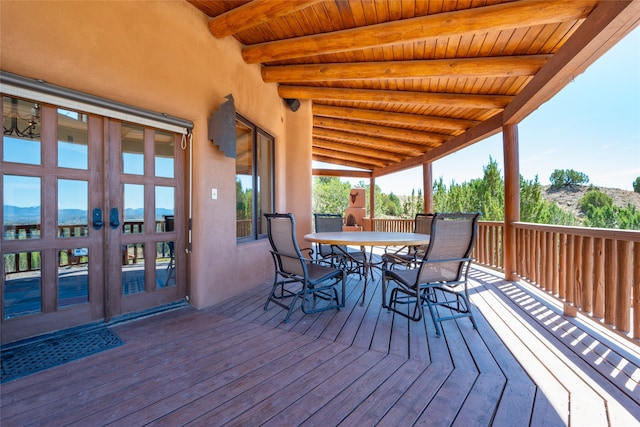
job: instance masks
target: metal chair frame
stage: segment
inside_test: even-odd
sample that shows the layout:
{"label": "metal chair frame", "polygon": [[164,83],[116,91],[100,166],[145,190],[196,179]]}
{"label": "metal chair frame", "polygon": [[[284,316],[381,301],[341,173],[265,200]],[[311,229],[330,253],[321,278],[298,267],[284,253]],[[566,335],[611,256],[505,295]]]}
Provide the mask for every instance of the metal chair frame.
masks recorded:
{"label": "metal chair frame", "polygon": [[[311,248],[302,249],[310,252],[310,257],[304,257],[295,237],[295,220],[293,214],[289,213],[285,214],[273,213],[275,214],[264,214],[267,219],[267,231],[272,250],[270,251],[274,262],[275,274],[273,285],[267,300],[264,305],[264,310],[268,309],[269,303],[273,302],[288,311],[284,321],[288,322],[298,300],[301,299],[301,309],[305,314],[309,314],[334,309],[339,309],[345,306],[345,290],[346,274],[344,270],[321,265],[311,258]],[[285,223],[288,228],[288,236],[275,236],[273,230],[276,221],[281,227]],[[317,299],[335,302],[317,307]],[[341,282],[341,296],[339,296],[336,287]],[[291,299],[288,304],[284,301]]]}

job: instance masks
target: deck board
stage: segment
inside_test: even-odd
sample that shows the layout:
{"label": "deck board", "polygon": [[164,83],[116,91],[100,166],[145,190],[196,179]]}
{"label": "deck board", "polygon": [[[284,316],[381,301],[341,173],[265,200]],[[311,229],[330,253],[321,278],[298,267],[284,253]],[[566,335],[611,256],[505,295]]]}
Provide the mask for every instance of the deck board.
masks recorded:
{"label": "deck board", "polygon": [[471,296],[479,329],[474,331],[468,317],[442,323],[443,337],[437,337],[432,321],[411,322],[382,308],[379,278],[369,284],[365,303],[361,306],[362,283],[356,275],[347,280],[347,300],[345,308],[307,315],[296,309],[288,323],[283,322],[285,311],[274,304],[262,309],[271,284],[266,283],[203,311],[188,307],[112,326],[124,345],[1,385],[1,422],[3,426],[42,425],[102,425],[125,426],[150,425],[337,425],[523,425],[598,425],[627,426],[640,420],[640,358],[637,343],[622,341],[577,319],[562,317],[561,307],[548,302],[538,291],[523,284],[508,282],[489,270],[474,268],[471,275]]}

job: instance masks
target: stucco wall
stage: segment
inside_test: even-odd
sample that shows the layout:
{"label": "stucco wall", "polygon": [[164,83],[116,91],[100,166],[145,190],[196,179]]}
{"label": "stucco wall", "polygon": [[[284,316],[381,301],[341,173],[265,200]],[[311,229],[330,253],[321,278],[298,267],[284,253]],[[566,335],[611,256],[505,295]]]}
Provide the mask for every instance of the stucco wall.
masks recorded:
{"label": "stucco wall", "polygon": [[[193,121],[193,251],[190,256],[191,280],[189,296],[192,304],[200,308],[223,300],[272,277],[273,268],[266,240],[237,245],[235,233],[235,163],[207,140],[207,119],[229,92],[233,94],[237,111],[276,137],[276,186],[277,210],[310,216],[311,160],[311,108],[306,104],[296,113],[290,112],[277,95],[277,85],[262,83],[259,65],[246,65],[240,57],[240,45],[232,37],[216,40],[208,31],[207,18],[187,2],[179,1],[106,2],[64,1],[1,1],[0,6],[0,66],[2,70],[148,109],[187,119]],[[310,222],[305,219],[299,224],[299,236],[310,230]],[[218,189],[218,200],[211,200],[211,188]]]}

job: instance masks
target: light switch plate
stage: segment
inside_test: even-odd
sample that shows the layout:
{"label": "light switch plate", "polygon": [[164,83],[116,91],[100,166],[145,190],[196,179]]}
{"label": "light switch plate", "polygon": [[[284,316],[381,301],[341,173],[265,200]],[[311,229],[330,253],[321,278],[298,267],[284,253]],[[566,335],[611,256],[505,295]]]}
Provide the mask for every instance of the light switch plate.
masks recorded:
{"label": "light switch plate", "polygon": [[211,192],[211,198],[214,200],[218,199],[217,198],[217,189],[212,189]]}

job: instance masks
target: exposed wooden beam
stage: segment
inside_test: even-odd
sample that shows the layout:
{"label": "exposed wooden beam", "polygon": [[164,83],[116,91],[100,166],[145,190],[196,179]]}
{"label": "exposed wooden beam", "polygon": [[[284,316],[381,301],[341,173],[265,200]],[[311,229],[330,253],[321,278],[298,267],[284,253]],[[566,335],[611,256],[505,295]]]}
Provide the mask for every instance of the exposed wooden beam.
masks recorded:
{"label": "exposed wooden beam", "polygon": [[364,169],[367,173],[371,173],[373,166],[364,164],[365,163],[352,162],[344,160],[339,160],[329,157],[320,156],[312,153],[311,159],[319,162],[328,163],[332,164],[351,168]]}
{"label": "exposed wooden beam", "polygon": [[269,0],[254,0],[241,6],[228,11],[211,19],[208,23],[209,30],[214,37],[220,38],[238,33],[269,21],[275,18],[287,15],[324,0],[281,0],[277,1]]}
{"label": "exposed wooden beam", "polygon": [[477,95],[404,91],[380,90],[311,87],[303,86],[295,86],[279,85],[278,90],[279,96],[283,98],[313,99],[331,101],[354,101],[380,103],[393,103],[409,105],[428,105],[455,108],[503,109],[514,97],[503,95]]}
{"label": "exposed wooden beam", "polygon": [[404,160],[407,156],[400,155],[377,149],[365,147],[349,144],[325,140],[318,138],[313,138],[312,147],[315,147],[338,151],[355,154],[368,157],[385,160],[391,160],[395,162]]}
{"label": "exposed wooden beam", "polygon": [[340,153],[336,151],[317,149],[312,149],[312,159],[321,161],[322,162],[335,163],[340,165],[353,167],[363,169],[372,169],[381,167],[386,164],[377,160],[372,162],[372,159]]}
{"label": "exposed wooden beam", "polygon": [[318,127],[343,130],[343,131],[366,135],[398,140],[412,143],[429,147],[438,147],[451,136],[441,134],[405,129],[347,121],[324,117],[314,117],[313,122],[314,127]]}
{"label": "exposed wooden beam", "polygon": [[496,78],[530,76],[534,75],[549,59],[552,55],[527,55],[523,56],[510,56],[475,58],[402,61],[369,62],[347,63],[331,63],[296,65],[271,66],[263,67],[261,71],[263,81],[267,83],[280,82],[318,82],[347,80],[429,78]]}
{"label": "exposed wooden beam", "polygon": [[315,154],[327,157],[330,157],[343,160],[347,160],[357,162],[368,164],[374,167],[382,167],[388,165],[391,161],[386,161],[378,158],[374,158],[354,153],[349,153],[321,148],[317,147],[312,147],[312,153]]}
{"label": "exposed wooden beam", "polygon": [[455,131],[463,131],[479,123],[472,120],[454,119],[445,117],[427,116],[416,114],[409,114],[376,110],[361,109],[314,104],[312,108],[313,114],[319,116],[356,120],[378,122],[383,122],[389,125],[398,126],[425,127],[437,128]]}
{"label": "exposed wooden beam", "polygon": [[374,147],[386,151],[412,156],[420,155],[425,152],[425,147],[421,145],[402,142],[395,140],[351,133],[333,129],[313,127],[312,135],[327,140],[368,147]]}
{"label": "exposed wooden beam", "polygon": [[576,20],[586,17],[596,3],[595,1],[556,1],[525,0],[519,1],[430,15],[344,30],[258,44],[243,47],[242,55],[246,63],[260,63],[327,54],[446,37],[468,36],[510,29]]}
{"label": "exposed wooden beam", "polygon": [[340,169],[325,169],[315,168],[311,170],[313,176],[328,176],[341,177],[358,178],[362,178],[371,179],[371,171],[360,171]]}

